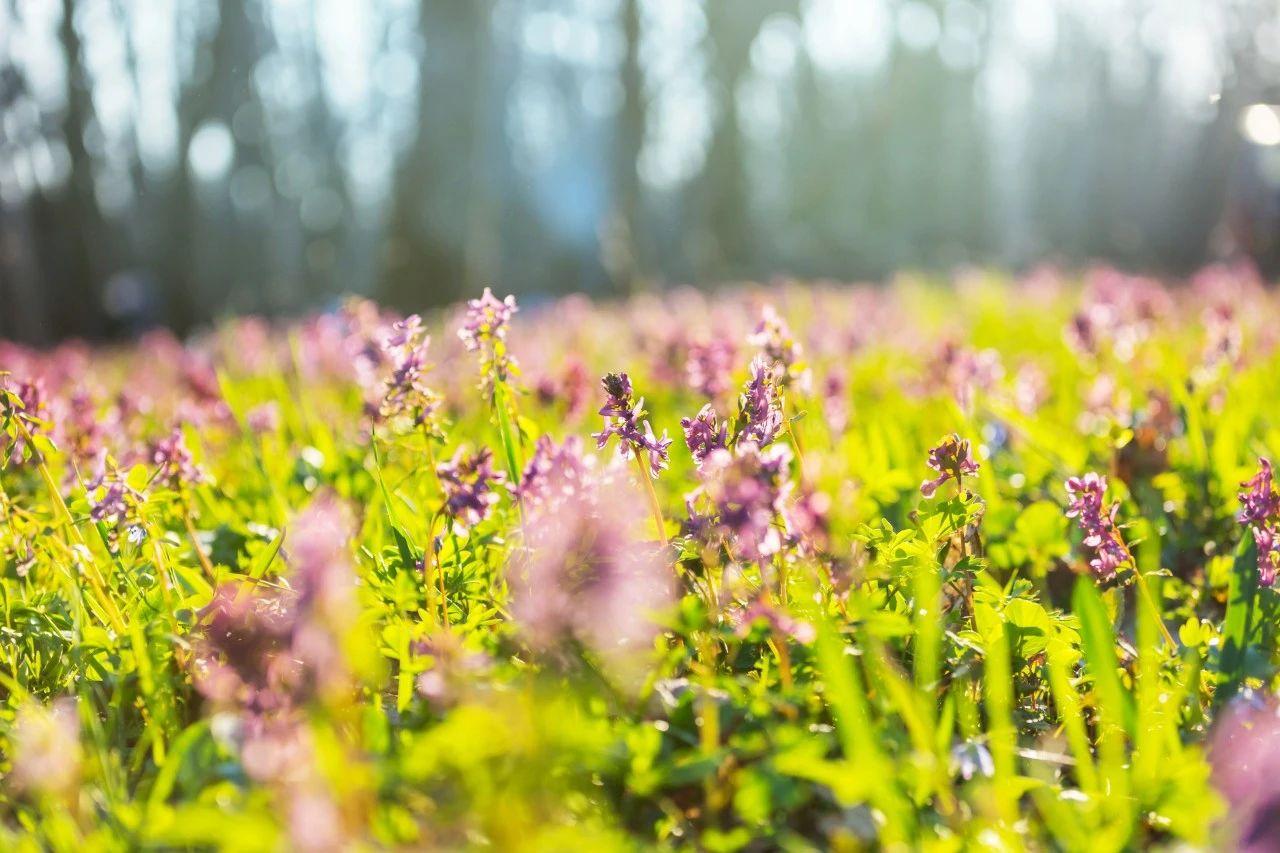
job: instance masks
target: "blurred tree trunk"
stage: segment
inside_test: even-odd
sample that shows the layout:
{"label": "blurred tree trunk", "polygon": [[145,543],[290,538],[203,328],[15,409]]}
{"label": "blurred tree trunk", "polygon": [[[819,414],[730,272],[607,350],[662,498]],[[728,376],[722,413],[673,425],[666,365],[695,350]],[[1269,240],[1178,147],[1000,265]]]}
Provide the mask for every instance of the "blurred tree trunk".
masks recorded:
{"label": "blurred tree trunk", "polygon": [[422,0],[419,7],[419,26],[423,42],[419,71],[419,89],[415,137],[395,168],[390,209],[381,260],[380,295],[385,301],[406,310],[455,299],[472,287],[468,279],[467,241],[476,237],[472,194],[477,187],[478,171],[485,167],[475,155],[484,149],[482,126],[486,49],[476,49],[490,40],[491,0],[442,3]]}
{"label": "blurred tree trunk", "polygon": [[773,9],[769,0],[708,0],[706,5],[707,27],[706,39],[711,79],[717,101],[717,115],[697,191],[700,198],[702,246],[694,249],[700,255],[699,278],[707,282],[752,274],[755,256],[751,201],[737,100],[739,86],[750,66],[750,49],[762,23]]}
{"label": "blurred tree trunk", "polygon": [[65,184],[49,198],[43,214],[48,218],[37,226],[40,232],[56,235],[51,242],[55,257],[45,259],[42,265],[56,297],[49,301],[58,308],[51,327],[55,336],[97,336],[102,332],[101,287],[107,273],[103,247],[108,246],[107,225],[98,206],[95,191],[95,166],[87,144],[87,135],[94,123],[91,82],[84,64],[81,38],[76,26],[76,0],[62,0],[58,36],[65,64],[65,101],[61,130],[69,161],[69,173]]}
{"label": "blurred tree trunk", "polygon": [[640,59],[641,22],[638,0],[622,0],[619,11],[620,24],[625,50],[619,69],[619,80],[623,97],[614,128],[613,151],[613,210],[605,247],[605,265],[617,285],[626,292],[633,292],[643,285],[646,276],[642,192],[637,165],[643,148],[647,122],[647,102]]}

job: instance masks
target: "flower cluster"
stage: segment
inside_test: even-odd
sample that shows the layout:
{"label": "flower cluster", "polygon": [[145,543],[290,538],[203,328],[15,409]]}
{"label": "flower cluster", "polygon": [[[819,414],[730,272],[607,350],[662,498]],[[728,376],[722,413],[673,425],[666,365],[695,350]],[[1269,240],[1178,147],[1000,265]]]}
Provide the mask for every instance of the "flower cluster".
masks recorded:
{"label": "flower cluster", "polygon": [[1272,466],[1268,458],[1259,458],[1259,469],[1256,475],[1240,485],[1246,490],[1239,494],[1241,509],[1237,516],[1238,522],[1249,527],[1254,538],[1257,552],[1258,580],[1262,586],[1269,587],[1274,584],[1280,567],[1280,496],[1274,487]]}
{"label": "flower cluster", "polygon": [[112,525],[117,525],[133,516],[143,497],[142,493],[130,486],[125,476],[113,465],[106,463],[102,471],[85,485],[89,492],[90,508],[90,518],[95,522],[102,522]]}
{"label": "flower cluster", "polygon": [[481,362],[482,386],[488,396],[492,395],[495,384],[506,382],[519,368],[515,360],[507,351],[506,340],[511,318],[519,310],[514,296],[510,295],[499,301],[486,286],[481,297],[468,301],[465,316],[457,334],[467,350],[480,353]]}
{"label": "flower cluster", "polygon": [[945,437],[933,448],[929,451],[927,463],[930,468],[938,472],[938,476],[922,483],[920,490],[924,498],[932,498],[939,487],[949,479],[954,479],[958,489],[962,487],[963,475],[975,473],[979,470],[979,464],[972,458],[970,442],[954,434]]}
{"label": "flower cluster", "polygon": [[353,617],[355,580],[348,546],[354,529],[351,515],[334,498],[321,495],[294,519],[287,541],[291,586],[264,593],[229,584],[220,587],[201,615],[202,632],[193,659],[195,685],[209,703],[238,717],[240,758],[246,772],[257,781],[297,782],[307,769],[302,763],[307,749],[301,715],[312,700],[327,701],[341,696],[349,688],[350,676],[340,636]]}
{"label": "flower cluster", "polygon": [[769,446],[780,434],[784,421],[780,396],[774,373],[765,359],[758,355],[752,362],[749,369],[749,378],[739,399],[739,410],[736,434],[738,440],[751,441],[761,447]]}
{"label": "flower cluster", "polygon": [[707,456],[716,450],[727,447],[727,426],[720,422],[714,407],[706,403],[694,418],[682,418],[681,423],[685,438],[686,445],[690,451],[698,468],[701,468]]}
{"label": "flower cluster", "polygon": [[484,448],[473,454],[467,454],[460,448],[450,460],[437,466],[437,473],[445,498],[445,512],[453,520],[454,528],[463,533],[487,518],[493,505],[499,501],[499,494],[494,489],[505,484],[505,473],[494,470],[492,450]]}
{"label": "flower cluster", "polygon": [[526,522],[528,557],[518,564],[511,580],[513,593],[512,612],[532,646],[545,652],[560,649],[566,640],[581,643],[606,662],[614,675],[629,681],[636,671],[637,656],[650,646],[658,628],[657,615],[673,601],[672,575],[662,554],[644,540],[635,515],[620,511],[626,500],[626,485],[588,477],[577,491],[535,508]]}
{"label": "flower cluster", "polygon": [[386,335],[383,346],[385,360],[391,367],[391,373],[382,383],[377,404],[377,414],[381,419],[389,421],[405,419],[415,428],[424,428],[432,437],[443,438],[443,432],[439,416],[442,401],[439,395],[425,384],[425,376],[428,370],[427,353],[430,339],[422,328],[418,315],[411,315],[403,320],[394,323]]}
{"label": "flower cluster", "polygon": [[152,448],[151,457],[152,463],[158,466],[157,479],[176,490],[201,484],[208,478],[202,468],[195,464],[191,451],[187,446],[181,429],[175,427],[165,436],[156,442]]}
{"label": "flower cluster", "polygon": [[736,349],[731,341],[723,338],[713,338],[706,341],[695,341],[689,345],[685,369],[686,382],[691,389],[708,398],[715,399],[731,388],[731,375],[736,355]]}
{"label": "flower cluster", "polygon": [[1104,507],[1104,495],[1106,488],[1106,479],[1093,471],[1067,480],[1065,486],[1069,502],[1066,514],[1068,518],[1075,518],[1085,535],[1083,543],[1094,550],[1095,555],[1089,564],[1098,580],[1109,580],[1115,577],[1119,568],[1132,561],[1132,557],[1117,528],[1115,522],[1120,502],[1114,502],[1108,507]]}
{"label": "flower cluster", "polygon": [[762,308],[759,323],[748,337],[748,343],[759,348],[771,367],[778,367],[783,375],[798,363],[802,354],[802,347],[794,338],[788,325],[772,305],[766,305]]}
{"label": "flower cluster", "polygon": [[781,550],[786,532],[785,502],[793,487],[789,479],[790,451],[786,444],[762,449],[751,441],[738,443],[733,450],[717,449],[707,456],[702,469],[702,489],[713,510],[713,530],[737,557],[753,561],[766,559]]}
{"label": "flower cluster", "polygon": [[514,493],[516,500],[524,507],[539,507],[567,499],[580,492],[584,487],[590,472],[587,463],[582,454],[582,440],[577,436],[571,436],[558,446],[548,435],[543,435],[536,441],[533,455],[526,464]]}
{"label": "flower cluster", "polygon": [[600,432],[593,434],[599,449],[604,449],[612,435],[619,438],[619,452],[622,457],[634,456],[639,459],[647,454],[650,474],[655,477],[668,466],[669,448],[672,443],[665,430],[661,438],[657,437],[648,421],[644,419],[646,413],[643,407],[643,398],[634,401],[632,385],[626,373],[614,374],[610,373],[601,380],[607,396],[605,405],[598,411],[605,419],[605,428]]}
{"label": "flower cluster", "polygon": [[20,421],[22,426],[13,428],[5,439],[8,446],[5,454],[9,464],[19,464],[35,449],[28,446],[24,431],[31,436],[39,434],[42,429],[44,419],[48,415],[43,383],[38,379],[25,380],[11,385],[6,377],[0,376],[4,381],[0,388],[0,413],[6,422],[10,420]]}

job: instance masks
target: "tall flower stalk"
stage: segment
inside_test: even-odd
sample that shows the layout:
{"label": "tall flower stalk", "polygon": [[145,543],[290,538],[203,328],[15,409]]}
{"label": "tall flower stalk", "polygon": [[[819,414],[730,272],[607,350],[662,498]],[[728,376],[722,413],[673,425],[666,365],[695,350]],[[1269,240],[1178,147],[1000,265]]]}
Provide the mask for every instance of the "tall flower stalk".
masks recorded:
{"label": "tall flower stalk", "polygon": [[1069,502],[1066,516],[1075,519],[1085,535],[1084,544],[1095,551],[1089,563],[1096,578],[1103,581],[1115,578],[1119,570],[1127,565],[1131,567],[1141,597],[1151,610],[1154,620],[1169,648],[1176,650],[1177,646],[1163,621],[1159,607],[1141,570],[1115,522],[1119,508],[1119,501],[1104,505],[1106,478],[1092,471],[1079,477],[1068,478],[1065,485]]}
{"label": "tall flower stalk", "polygon": [[627,373],[606,374],[601,383],[607,395],[606,403],[598,412],[605,420],[605,428],[594,435],[599,449],[603,449],[613,435],[618,437],[619,455],[633,458],[649,499],[658,535],[664,545],[669,542],[662,511],[653,481],[668,464],[671,440],[665,431],[660,438],[656,436],[650,424],[645,418],[642,398],[634,401],[632,385]]}
{"label": "tall flower stalk", "polygon": [[1258,474],[1240,485],[1244,490],[1239,495],[1241,509],[1237,516],[1237,521],[1249,529],[1254,539],[1257,553],[1258,584],[1268,588],[1274,585],[1280,565],[1280,497],[1275,490],[1272,465],[1266,457],[1260,457]]}
{"label": "tall flower stalk", "polygon": [[518,363],[508,350],[506,340],[512,316],[519,310],[513,294],[499,301],[486,286],[481,297],[468,302],[463,324],[458,331],[458,336],[468,350],[480,354],[481,390],[489,400],[496,420],[504,452],[504,459],[511,483],[518,482],[521,467],[516,428],[517,418],[513,412],[515,401],[511,393],[511,378],[519,373]]}

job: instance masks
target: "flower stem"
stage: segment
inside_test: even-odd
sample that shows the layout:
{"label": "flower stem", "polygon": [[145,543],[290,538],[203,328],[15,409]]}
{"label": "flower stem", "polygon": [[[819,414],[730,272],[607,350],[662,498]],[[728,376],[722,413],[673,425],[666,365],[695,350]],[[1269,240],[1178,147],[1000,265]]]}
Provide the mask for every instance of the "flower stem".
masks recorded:
{"label": "flower stem", "polygon": [[185,494],[181,496],[180,503],[185,527],[191,544],[199,562],[208,579],[212,582],[217,578],[213,565],[201,546]]}
{"label": "flower stem", "polygon": [[639,453],[635,453],[634,456],[641,480],[645,485],[658,535],[664,546],[669,545],[669,539],[666,533],[664,519],[658,496],[648,469]]}
{"label": "flower stem", "polygon": [[1177,645],[1164,622],[1162,615],[1142,572],[1134,563],[1134,574],[1141,596],[1150,608],[1154,622],[1159,629],[1164,640],[1171,650],[1177,650]]}
{"label": "flower stem", "polygon": [[109,592],[106,588],[106,584],[71,513],[43,456],[35,444],[33,435],[19,417],[12,420],[17,426],[25,443],[30,449],[38,471],[54,506],[63,517],[67,525],[72,542],[81,548],[86,556],[85,564],[87,568],[86,575],[100,604],[103,608],[113,628],[123,635],[125,629],[122,616]]}

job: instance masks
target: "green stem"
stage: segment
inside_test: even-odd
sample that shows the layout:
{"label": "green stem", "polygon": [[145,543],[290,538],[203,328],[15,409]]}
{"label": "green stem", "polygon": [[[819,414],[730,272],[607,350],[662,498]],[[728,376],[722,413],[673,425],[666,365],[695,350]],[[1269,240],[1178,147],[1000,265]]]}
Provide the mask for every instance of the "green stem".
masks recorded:
{"label": "green stem", "polygon": [[1134,575],[1140,592],[1140,596],[1149,607],[1156,625],[1159,629],[1164,640],[1170,649],[1176,651],[1177,646],[1164,622],[1161,612],[1154,598],[1142,572],[1134,563]]}
{"label": "green stem", "polygon": [[658,496],[648,469],[642,457],[637,451],[634,455],[641,481],[645,484],[647,494],[658,535],[664,546],[670,544],[666,533],[664,519]]}

